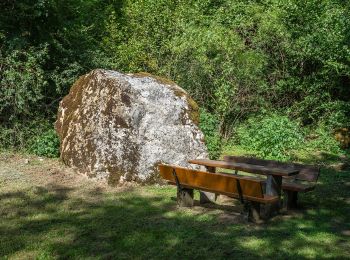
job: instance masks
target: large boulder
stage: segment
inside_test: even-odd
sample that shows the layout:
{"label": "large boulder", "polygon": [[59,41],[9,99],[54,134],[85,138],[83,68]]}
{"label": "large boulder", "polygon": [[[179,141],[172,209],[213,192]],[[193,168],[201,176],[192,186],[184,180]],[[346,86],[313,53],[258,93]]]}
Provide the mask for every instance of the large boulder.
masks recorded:
{"label": "large boulder", "polygon": [[157,165],[161,162],[185,166],[189,166],[187,160],[197,158],[207,158],[207,151],[203,139],[203,135],[198,127],[199,115],[197,105],[184,90],[171,81],[144,73],[138,74],[123,74],[115,71],[101,70],[95,70],[78,79],[71,89],[69,94],[61,101],[55,127],[61,141],[61,158],[64,163],[89,176],[112,184],[118,184],[128,181],[135,181],[141,183],[157,182],[159,177]]}

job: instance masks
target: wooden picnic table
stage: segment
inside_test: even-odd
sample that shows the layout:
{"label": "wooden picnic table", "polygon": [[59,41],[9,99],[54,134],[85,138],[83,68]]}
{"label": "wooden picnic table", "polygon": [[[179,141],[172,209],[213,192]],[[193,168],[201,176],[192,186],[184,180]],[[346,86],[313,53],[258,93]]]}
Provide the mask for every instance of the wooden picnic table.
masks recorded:
{"label": "wooden picnic table", "polygon": [[[238,163],[226,161],[217,160],[201,159],[197,159],[193,160],[189,160],[189,163],[193,164],[202,165],[206,167],[209,172],[215,172],[217,168],[232,169],[230,170],[240,171],[267,176],[266,185],[266,194],[274,196],[276,195],[280,197],[281,195],[282,177],[292,176],[298,174],[299,170],[279,167],[271,167],[259,165],[250,164],[246,163]],[[277,210],[280,208],[280,200],[277,204],[272,207],[270,211]],[[213,198],[209,198],[210,201]],[[210,197],[208,194],[207,197]]]}

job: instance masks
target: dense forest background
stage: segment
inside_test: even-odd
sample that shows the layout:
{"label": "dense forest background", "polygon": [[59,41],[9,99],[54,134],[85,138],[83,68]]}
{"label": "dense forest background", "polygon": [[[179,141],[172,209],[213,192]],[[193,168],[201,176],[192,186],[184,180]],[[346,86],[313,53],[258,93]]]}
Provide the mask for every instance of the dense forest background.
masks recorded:
{"label": "dense forest background", "polygon": [[239,147],[261,157],[285,160],[293,159],[295,154],[323,151],[337,156],[345,152],[334,138],[334,130],[350,126],[350,2],[339,0],[265,0],[200,0],[1,0],[0,8],[0,147],[7,149],[22,149],[49,156],[58,156],[58,143],[53,126],[59,102],[67,93],[78,76],[97,68],[113,69],[124,72],[135,72],[144,71],[172,79],[188,91],[201,107],[201,127],[205,134],[210,153],[213,158],[218,157],[223,151]]}

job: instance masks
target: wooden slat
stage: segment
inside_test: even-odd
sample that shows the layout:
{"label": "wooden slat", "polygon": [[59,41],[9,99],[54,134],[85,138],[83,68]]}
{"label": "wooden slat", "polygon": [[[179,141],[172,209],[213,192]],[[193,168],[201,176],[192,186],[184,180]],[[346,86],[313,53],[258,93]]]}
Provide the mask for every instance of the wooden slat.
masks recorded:
{"label": "wooden slat", "polygon": [[320,169],[315,167],[311,168],[306,168],[300,169],[300,172],[297,176],[296,174],[296,179],[298,180],[302,180],[312,182],[317,182],[320,173]]}
{"label": "wooden slat", "polygon": [[212,160],[204,159],[198,159],[194,160],[190,160],[189,163],[207,166],[223,168],[237,170],[246,172],[251,173],[266,175],[287,176],[289,176],[294,175],[298,173],[298,170],[294,169],[287,169],[279,167],[269,167],[260,165],[244,163],[238,163],[227,161]]}
{"label": "wooden slat", "polygon": [[165,179],[175,184],[175,179],[173,175],[173,169],[175,169],[178,178],[181,185],[185,187],[222,194],[233,197],[238,197],[237,180],[240,183],[244,199],[265,203],[277,200],[278,196],[264,196],[262,188],[263,180],[253,179],[250,177],[233,175],[231,174],[205,172],[169,165],[159,165],[160,174]]}
{"label": "wooden slat", "polygon": [[[264,198],[259,198],[247,196],[243,196],[244,198],[245,199],[262,203],[271,203],[279,201],[279,200],[278,196],[272,196],[264,194],[263,197]],[[232,193],[226,192],[215,192],[218,194],[226,195],[226,196],[234,198],[239,199],[239,194]],[[192,189],[196,189],[209,192],[213,192],[212,190],[208,189],[195,187],[188,185],[183,185],[184,188]],[[168,181],[168,185],[169,184],[176,186],[176,183],[172,181]]]}
{"label": "wooden slat", "polygon": [[295,191],[302,192],[306,192],[311,191],[315,189],[315,185],[305,184],[301,183],[289,182],[283,182],[282,185],[282,189],[285,190]]}
{"label": "wooden slat", "polygon": [[224,156],[224,160],[228,162],[237,163],[245,163],[264,166],[267,167],[277,167],[289,170],[296,170],[300,172],[295,177],[295,179],[300,180],[312,182],[316,182],[319,176],[320,172],[320,168],[316,166],[311,165],[307,165],[295,163],[289,163],[281,162],[273,160],[267,160],[249,157],[237,156]]}

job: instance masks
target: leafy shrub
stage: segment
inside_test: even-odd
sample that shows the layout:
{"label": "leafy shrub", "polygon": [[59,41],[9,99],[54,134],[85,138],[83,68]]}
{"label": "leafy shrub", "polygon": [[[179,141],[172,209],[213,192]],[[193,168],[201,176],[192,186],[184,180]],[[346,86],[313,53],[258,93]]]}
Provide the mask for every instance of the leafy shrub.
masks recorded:
{"label": "leafy shrub", "polygon": [[18,120],[13,120],[12,124],[0,124],[0,148],[3,149],[10,150],[14,149],[24,151],[29,149],[38,136],[42,135],[47,129],[50,129],[51,125],[47,119],[37,118],[31,118],[22,121]]}
{"label": "leafy shrub", "polygon": [[323,117],[321,118],[320,119],[319,125],[316,131],[319,132],[319,131],[328,132],[328,135],[331,136],[331,129],[341,128],[345,126],[350,126],[350,104],[349,102],[339,101],[333,101],[328,103],[322,104],[320,105],[320,109],[324,109],[324,111],[328,111],[328,113],[324,113]]}
{"label": "leafy shrub", "polygon": [[37,108],[43,98],[43,90],[47,84],[42,67],[47,57],[47,46],[44,45],[39,48],[30,48],[27,50],[8,50],[7,53],[0,50],[0,77],[1,81],[0,102],[0,120],[4,120],[8,122],[12,122],[24,116],[26,117],[31,115],[33,111]]}
{"label": "leafy shrub", "polygon": [[214,115],[209,113],[204,110],[200,110],[200,128],[204,134],[205,135],[205,139],[206,145],[208,149],[209,155],[211,159],[216,159],[220,156],[222,148],[221,140],[219,132],[219,120]]}
{"label": "leafy shrub", "polygon": [[[230,137],[237,123],[264,111],[289,111],[288,116],[296,119],[306,126],[315,126],[322,122],[333,128],[350,126],[350,103],[349,80],[350,26],[348,1],[321,0],[257,1],[230,0],[174,1],[163,0],[83,1],[20,0],[16,1],[0,1],[0,82],[0,146],[24,146],[28,135],[33,136],[32,129],[25,126],[23,133],[20,128],[37,117],[48,118],[56,114],[58,103],[78,76],[96,67],[128,72],[145,71],[170,78],[185,88],[200,106],[220,117],[220,132],[223,138]],[[215,127],[206,134],[211,153],[220,149],[218,131]],[[45,128],[34,134],[42,132]]]}
{"label": "leafy shrub", "polygon": [[275,159],[284,161],[290,159],[292,150],[298,149],[303,142],[303,137],[297,123],[292,121],[288,117],[280,115],[273,114],[268,116],[251,118],[244,124],[238,128],[237,133],[240,144],[245,148],[256,151],[257,156],[268,159]]}
{"label": "leafy shrub", "polygon": [[310,132],[309,136],[310,140],[306,143],[306,150],[317,151],[321,151],[326,152],[332,154],[338,155],[342,153],[342,151],[339,145],[339,144],[334,137],[331,130],[323,125],[321,125],[317,127],[317,128]]}
{"label": "leafy shrub", "polygon": [[37,155],[42,156],[50,157],[51,158],[55,157],[59,157],[59,146],[60,144],[59,139],[54,129],[50,129],[43,133],[42,135],[38,136],[32,145],[30,149],[31,151]]}
{"label": "leafy shrub", "polygon": [[156,2],[152,0],[125,0],[122,13],[115,12],[114,17],[108,21],[106,45],[114,56],[115,67],[128,71],[145,71],[170,77],[186,89],[200,106],[219,115],[221,128],[220,132],[227,138],[231,132],[231,126],[263,110],[272,111],[277,108],[281,111],[290,110],[289,116],[297,119],[305,125],[317,124],[321,120],[331,119],[332,124],[343,125],[350,112],[348,85],[350,70],[347,60],[349,49],[349,32],[348,6],[342,1],[325,0],[320,2],[316,0],[304,1],[293,0],[287,1],[232,1],[226,0],[182,1],[178,2],[162,0]]}

